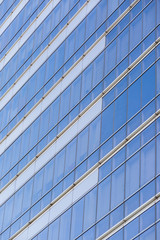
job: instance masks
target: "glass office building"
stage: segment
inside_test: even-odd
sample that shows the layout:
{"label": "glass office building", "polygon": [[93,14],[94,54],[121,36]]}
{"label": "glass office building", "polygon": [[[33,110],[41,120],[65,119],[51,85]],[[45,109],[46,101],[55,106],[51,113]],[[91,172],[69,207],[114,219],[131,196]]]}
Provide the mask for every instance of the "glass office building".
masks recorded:
{"label": "glass office building", "polygon": [[0,127],[0,240],[110,240],[160,240],[160,234],[160,0],[0,0]]}

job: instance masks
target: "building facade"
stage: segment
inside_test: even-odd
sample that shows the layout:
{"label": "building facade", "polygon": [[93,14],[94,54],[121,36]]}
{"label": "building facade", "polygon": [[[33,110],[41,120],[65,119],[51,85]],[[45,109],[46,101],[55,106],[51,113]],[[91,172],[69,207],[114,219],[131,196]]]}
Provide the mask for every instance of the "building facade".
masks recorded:
{"label": "building facade", "polygon": [[0,127],[0,240],[98,240],[160,240],[160,235],[160,0],[23,0],[0,0]]}

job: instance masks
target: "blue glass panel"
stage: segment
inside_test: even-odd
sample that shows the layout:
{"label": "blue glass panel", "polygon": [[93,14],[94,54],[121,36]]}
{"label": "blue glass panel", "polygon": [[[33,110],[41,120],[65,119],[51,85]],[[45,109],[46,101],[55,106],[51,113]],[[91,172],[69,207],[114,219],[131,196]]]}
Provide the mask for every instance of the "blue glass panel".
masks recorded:
{"label": "blue glass panel", "polygon": [[[109,240],[123,240],[123,229],[119,230],[119,231],[109,238]],[[107,240],[107,239],[106,238],[106,240]]]}
{"label": "blue glass panel", "polygon": [[83,199],[77,202],[79,203],[77,203],[73,206],[72,213],[71,232],[71,236],[70,238],[71,240],[76,238],[82,231],[83,221],[83,214],[84,202],[84,198],[81,198]]}
{"label": "blue glass panel", "polygon": [[75,165],[76,149],[76,146],[77,140],[75,137],[75,139],[71,141],[72,142],[68,144],[66,148],[66,159],[65,170],[65,174],[69,173],[74,167]]}
{"label": "blue glass panel", "polygon": [[94,149],[95,150],[99,145],[100,139],[100,130],[101,118],[100,116],[94,120],[90,125],[89,130],[89,145],[88,154],[92,153]]}
{"label": "blue glass panel", "polygon": [[124,165],[122,166],[113,173],[112,178],[111,196],[111,209],[112,209],[118,205],[119,203],[123,201],[124,197],[124,169],[125,171]]}
{"label": "blue glass panel", "polygon": [[145,36],[154,28],[155,24],[155,1],[151,1],[153,2],[143,11],[143,36]]}
{"label": "blue glass panel", "polygon": [[127,102],[127,92],[124,92],[115,102],[115,112],[114,121],[115,119],[114,124],[114,131],[116,131],[125,123],[126,119]]}
{"label": "blue glass panel", "polygon": [[111,172],[111,159],[109,160],[99,168],[99,182],[101,180]]}
{"label": "blue glass panel", "polygon": [[117,223],[123,219],[124,211],[124,205],[121,205],[121,206],[117,208],[112,212],[111,211],[110,218],[110,227],[112,227],[117,224]]}
{"label": "blue glass panel", "polygon": [[[93,227],[87,231],[83,236],[83,240],[89,240],[87,239],[94,240],[95,240],[95,227]],[[79,238],[77,239],[79,240]]]}
{"label": "blue glass panel", "polygon": [[42,189],[43,179],[44,169],[40,170],[35,176],[34,179],[34,183],[32,197],[32,203],[34,203],[40,198],[42,193]]}
{"label": "blue glass panel", "polygon": [[114,104],[111,104],[102,114],[102,120],[101,135],[101,142],[104,142],[113,132],[113,116],[114,108]]}
{"label": "blue glass panel", "polygon": [[141,41],[142,37],[142,14],[139,15],[139,16],[135,18],[135,19],[130,25],[130,50],[131,50]]}
{"label": "blue glass panel", "polygon": [[140,240],[149,240],[153,239],[154,240],[155,238],[155,226],[154,226],[150,228],[141,235],[140,236]]}
{"label": "blue glass panel", "polygon": [[116,40],[115,40],[106,48],[105,55],[105,74],[108,74],[111,70],[111,69],[115,67],[116,63]]}
{"label": "blue glass panel", "polygon": [[49,162],[45,167],[44,171],[43,184],[43,194],[47,192],[48,192],[49,188],[50,190],[53,184],[53,169],[54,163],[53,165],[53,160]]}
{"label": "blue glass panel", "polygon": [[96,228],[96,238],[97,238],[107,231],[109,228],[109,216],[108,216],[104,218],[99,222],[97,223]]}
{"label": "blue glass panel", "polygon": [[38,236],[38,240],[40,240],[49,239],[47,238],[48,232],[48,228],[44,229]]}
{"label": "blue glass panel", "polygon": [[141,186],[144,185],[144,184],[155,176],[155,142],[154,140],[147,144],[141,151]]}
{"label": "blue glass panel", "polygon": [[84,221],[83,230],[85,230],[91,226],[91,225],[95,223],[96,217],[96,202],[97,192],[97,188],[96,188],[91,191],[91,192],[87,194],[85,198],[84,213]]}
{"label": "blue glass panel", "polygon": [[151,225],[155,220],[155,206],[154,206],[150,208],[142,214],[140,216],[140,231],[142,231]]}
{"label": "blue glass panel", "polygon": [[97,212],[97,220],[101,219],[103,216],[109,212],[110,202],[110,184],[111,178],[109,177],[107,178],[103,181],[103,182],[99,184],[98,189],[98,195]]}
{"label": "blue glass panel", "polygon": [[132,197],[126,201],[125,206],[125,216],[127,216],[128,215],[139,207],[139,192],[136,194],[132,196],[134,197]]}
{"label": "blue glass panel", "polygon": [[77,161],[76,161],[78,165],[87,155],[88,147],[88,128],[84,129],[79,135],[78,138],[77,153]]}
{"label": "blue glass panel", "polygon": [[129,44],[129,28],[127,28],[118,36],[117,41],[117,63],[118,63],[128,54]]}
{"label": "blue glass panel", "polygon": [[55,160],[54,175],[54,184],[55,184],[61,180],[64,175],[64,171],[65,157],[65,149],[62,150],[62,151],[57,154],[55,159],[54,162]]}
{"label": "blue glass panel", "polygon": [[128,92],[128,119],[129,119],[136,113],[140,110],[141,104],[141,79],[138,79],[134,84],[129,87]]}
{"label": "blue glass panel", "polygon": [[139,187],[139,177],[140,169],[139,171],[140,165],[140,155],[138,152],[137,154],[132,157],[132,158],[127,161],[126,166],[126,189],[125,187],[126,193],[126,198],[136,191]]}
{"label": "blue glass panel", "polygon": [[129,223],[129,224],[125,226],[124,231],[124,240],[129,240],[131,239],[138,234],[139,226],[139,219],[137,218],[135,219]]}
{"label": "blue glass panel", "polygon": [[70,235],[71,219],[71,209],[67,210],[61,217],[60,221],[60,225],[59,238],[57,239],[62,240],[68,240],[70,239]]}

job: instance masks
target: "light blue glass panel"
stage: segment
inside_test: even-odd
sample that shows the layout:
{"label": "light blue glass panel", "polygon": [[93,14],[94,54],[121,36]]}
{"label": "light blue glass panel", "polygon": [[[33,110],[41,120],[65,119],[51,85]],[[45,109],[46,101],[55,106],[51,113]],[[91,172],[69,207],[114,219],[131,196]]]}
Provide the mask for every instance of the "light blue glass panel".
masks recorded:
{"label": "light blue glass panel", "polygon": [[111,160],[113,159],[111,159],[109,160],[99,168],[99,182],[101,180],[111,172]]}
{"label": "light blue glass panel", "polygon": [[100,53],[100,57],[99,55],[98,58],[94,61],[93,68],[93,86],[97,85],[103,77],[104,63],[104,51],[101,55]]}
{"label": "light blue glass panel", "polygon": [[[95,240],[95,227],[93,227],[87,231],[83,236],[83,240],[89,240],[87,239],[91,240]],[[78,238],[78,240],[79,240],[79,239]]]}
{"label": "light blue glass panel", "polygon": [[117,63],[118,63],[128,54],[129,46],[129,28],[127,28],[118,36],[117,41]]}
{"label": "light blue glass panel", "polygon": [[132,157],[132,158],[128,160],[130,161],[127,161],[126,166],[126,189],[125,187],[126,194],[126,198],[136,191],[139,187],[139,176],[140,172],[139,167],[140,169],[140,156],[139,151],[137,154]]}
{"label": "light blue glass panel", "polygon": [[108,0],[108,16],[112,14],[118,6],[118,0],[112,1],[113,0]]}
{"label": "light blue glass panel", "polygon": [[17,192],[16,193],[14,199],[13,216],[12,214],[13,221],[14,220],[20,216],[22,207],[23,192],[23,188],[22,188]]}
{"label": "light blue glass panel", "polygon": [[[55,57],[55,54],[52,54],[48,59],[46,63],[45,79],[45,83],[46,82],[53,76],[54,72]],[[46,27],[46,24],[45,25]]]}
{"label": "light blue glass panel", "polygon": [[157,236],[156,240],[160,239],[160,222],[158,222],[156,226],[156,236]]}
{"label": "light blue glass panel", "polygon": [[74,52],[75,44],[75,39],[76,33],[74,30],[66,40],[65,51],[65,61],[69,59]]}
{"label": "light blue glass panel", "polygon": [[98,189],[98,194],[97,211],[97,220],[101,219],[103,216],[109,212],[110,202],[110,184],[111,178],[109,177],[107,178],[103,181],[103,182],[99,184]]}
{"label": "light blue glass panel", "polygon": [[148,227],[154,222],[155,222],[155,206],[154,206],[150,208],[142,214],[140,216],[140,231],[142,231]]}
{"label": "light blue glass panel", "polygon": [[22,208],[22,212],[26,211],[30,206],[31,204],[32,191],[33,183],[33,178],[25,184],[24,188],[23,199]]}
{"label": "light blue glass panel", "polygon": [[70,102],[69,99],[70,101],[70,86],[62,93],[61,97],[60,106],[60,114],[59,118],[62,119],[62,117],[63,117],[67,114],[69,110],[69,106]]}
{"label": "light blue glass panel", "polygon": [[71,235],[70,240],[74,239],[82,232],[83,220],[83,214],[84,202],[84,198],[83,198],[75,204],[72,209],[72,218],[71,227],[72,225],[71,230]]}
{"label": "light blue glass panel", "polygon": [[49,239],[47,238],[48,232],[48,228],[45,228],[38,236],[38,240],[40,240]]}
{"label": "light blue glass panel", "polygon": [[114,108],[114,104],[111,104],[102,114],[102,120],[101,135],[101,143],[105,141],[113,132],[113,116]]}
{"label": "light blue glass panel", "polygon": [[31,128],[30,134],[30,138],[29,149],[30,149],[36,144],[38,140],[39,126],[40,118],[39,118],[31,125],[30,130]]}
{"label": "light blue glass panel", "polygon": [[155,238],[155,226],[154,226],[150,228],[141,235],[140,236],[140,240],[149,240],[153,239],[154,240]]}
{"label": "light blue glass panel", "polygon": [[81,98],[82,98],[91,90],[92,82],[93,68],[93,64],[91,64],[82,74],[82,78],[81,93]]}
{"label": "light blue glass panel", "polygon": [[78,165],[87,155],[88,147],[88,127],[86,128],[80,133],[78,137],[77,154],[77,161],[76,161]]}
{"label": "light blue glass panel", "polygon": [[89,130],[89,145],[88,154],[92,153],[94,149],[95,150],[99,145],[100,137],[100,128],[101,120],[101,116],[97,117],[90,125]]}
{"label": "light blue glass panel", "polygon": [[97,20],[96,23],[97,21],[97,26],[98,26],[106,19],[107,15],[107,0],[103,0],[97,5],[96,10],[97,8]]}
{"label": "light blue glass panel", "polygon": [[53,184],[53,169],[54,165],[53,160],[51,161],[45,166],[44,170],[43,185],[43,194],[47,192],[49,191],[47,190],[50,190]]}
{"label": "light blue glass panel", "polygon": [[81,74],[73,83],[71,86],[71,90],[70,105],[70,109],[71,109],[79,102],[80,98],[81,81]]}
{"label": "light blue glass panel", "polygon": [[141,134],[141,144],[143,145],[149,141],[149,140],[155,136],[155,122],[154,122],[146,128]]}
{"label": "light blue glass panel", "polygon": [[84,43],[85,35],[85,22],[87,21],[83,20],[80,25],[76,28],[76,35],[75,50],[77,50],[81,45],[83,41]]}
{"label": "light blue glass panel", "polygon": [[56,53],[55,68],[55,72],[62,66],[64,62],[64,57],[65,47],[65,43],[64,41],[58,49],[57,49]]}
{"label": "light blue glass panel", "polygon": [[122,205],[120,206],[114,210],[114,211],[110,213],[110,227],[112,227],[117,224],[117,223],[123,219],[124,211],[124,205]]}
{"label": "light blue glass panel", "polygon": [[141,104],[141,78],[137,80],[134,84],[129,87],[128,92],[128,119],[130,119],[134,114],[140,110]]}
{"label": "light blue glass panel", "polygon": [[139,226],[139,218],[137,218],[135,219],[125,226],[124,231],[124,240],[129,240],[131,239],[138,234]]}
{"label": "light blue glass panel", "polygon": [[96,238],[97,238],[107,231],[109,228],[109,214],[108,216],[104,218],[99,222],[97,223],[96,228]]}
{"label": "light blue glass panel", "polygon": [[5,208],[3,222],[3,229],[4,229],[10,225],[11,224],[12,216],[13,204],[13,200],[14,200],[12,196],[5,204]]}
{"label": "light blue glass panel", "polygon": [[141,205],[146,202],[151,198],[154,196],[156,191],[155,190],[155,181],[152,181],[143,188],[142,189],[140,192],[140,203]]}
{"label": "light blue glass panel", "polygon": [[118,205],[119,203],[123,201],[124,197],[124,169],[125,171],[124,165],[122,166],[112,174],[112,178],[111,195],[111,209],[112,209]]}
{"label": "light blue glass panel", "polygon": [[143,11],[143,36],[145,36],[154,28],[155,24],[155,1],[151,1],[153,2]]}
{"label": "light blue glass panel", "polygon": [[5,205],[2,205],[0,208],[0,233],[2,231],[3,219],[3,217]]}
{"label": "light blue glass panel", "polygon": [[96,8],[94,8],[91,13],[87,16],[86,21],[86,39],[95,31],[96,23]]}
{"label": "light blue glass panel", "polygon": [[49,117],[50,111],[49,113],[49,108],[47,108],[43,113],[42,115],[41,113],[40,122],[39,135],[39,139],[41,139],[46,134],[48,130]]}
{"label": "light blue glass panel", "polygon": [[40,170],[35,176],[34,179],[34,183],[32,197],[32,203],[34,203],[40,198],[42,193],[42,189],[43,179],[44,169]]}
{"label": "light blue glass panel", "polygon": [[50,109],[50,114],[49,125],[49,129],[53,128],[58,121],[59,113],[59,109],[60,99],[59,97],[51,104]]}
{"label": "light blue glass panel", "polygon": [[115,40],[106,48],[105,55],[105,74],[108,74],[112,69],[113,68],[116,66],[116,40]]}
{"label": "light blue glass panel", "polygon": [[85,196],[84,214],[84,220],[83,229],[84,231],[88,228],[93,224],[95,223],[96,217],[96,204],[97,192],[97,188],[94,189],[89,193]]}
{"label": "light blue glass panel", "polygon": [[59,218],[51,224],[49,226],[48,235],[48,239],[46,240],[53,240],[53,236],[54,236],[54,240],[58,240],[59,228],[59,222],[60,218]]}
{"label": "light blue glass panel", "polygon": [[142,79],[142,106],[143,106],[151,100],[155,95],[155,65],[153,65],[148,71],[143,74]]}
{"label": "light blue glass panel", "polygon": [[116,153],[112,158],[112,171],[125,161],[125,147],[123,148]]}
{"label": "light blue glass panel", "polygon": [[135,19],[130,25],[130,50],[131,50],[141,41],[142,37],[142,14],[139,15],[139,16],[135,18]]}
{"label": "light blue glass panel", "polygon": [[141,151],[141,186],[143,185],[155,176],[155,140],[152,140],[151,142],[144,147]]}
{"label": "light blue glass panel", "polygon": [[67,145],[66,150],[66,159],[65,170],[65,174],[69,173],[75,166],[76,154],[76,148],[77,138],[74,139]]}
{"label": "light blue glass panel", "polygon": [[156,139],[156,174],[160,174],[160,146],[159,148],[160,144],[160,134]]}
{"label": "light blue glass panel", "polygon": [[124,92],[115,102],[115,109],[114,124],[114,131],[117,131],[126,121],[126,119],[127,115],[126,117],[127,103],[127,92]]}
{"label": "light blue glass panel", "polygon": [[122,229],[116,233],[108,239],[105,240],[124,240],[123,237],[123,229]]}
{"label": "light blue glass panel", "polygon": [[70,239],[70,235],[71,219],[71,208],[65,212],[61,217],[60,221],[60,225],[59,238],[57,239],[62,240],[68,240]]}
{"label": "light blue glass panel", "polygon": [[64,175],[64,171],[65,157],[65,149],[64,149],[59,153],[57,154],[55,160],[54,158],[55,163],[54,172],[54,184],[55,184],[61,180]]}

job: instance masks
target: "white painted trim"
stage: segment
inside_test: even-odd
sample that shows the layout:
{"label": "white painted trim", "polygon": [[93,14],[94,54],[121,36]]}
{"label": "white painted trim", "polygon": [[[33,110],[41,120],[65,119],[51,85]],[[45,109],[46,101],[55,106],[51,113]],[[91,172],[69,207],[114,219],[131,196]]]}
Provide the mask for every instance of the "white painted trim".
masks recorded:
{"label": "white painted trim", "polygon": [[103,37],[84,57],[81,61],[79,61],[77,65],[63,78],[61,78],[61,80],[47,95],[40,103],[36,105],[36,106],[20,123],[8,136],[8,137],[1,141],[0,146],[0,154],[2,154],[21,134],[21,133],[25,131],[28,127],[45,109],[63,92],[76,78],[98,55],[102,52],[105,47],[105,37]]}
{"label": "white painted trim", "polygon": [[48,162],[61,150],[89,124],[101,113],[102,107],[102,98],[101,98],[86,112],[68,129],[55,141],[53,143],[50,147],[35,159],[25,170],[6,188],[0,193],[0,206],[9,198],[19,189],[33,176]]}
{"label": "white painted trim", "polygon": [[4,0],[0,0],[0,5],[3,1]]}
{"label": "white painted trim", "polygon": [[15,237],[10,239],[21,240],[29,240],[31,239],[40,232],[40,231],[57,218],[69,208],[77,201],[86,194],[92,189],[95,187],[98,182],[98,169],[97,169],[89,175],[81,182],[54,204],[38,218],[33,222],[18,235]]}
{"label": "white painted trim", "polygon": [[0,35],[4,34],[3,33],[11,23],[16,17],[25,6],[28,2],[30,0],[24,0],[20,1],[13,11],[11,13],[2,24],[0,28]]}

